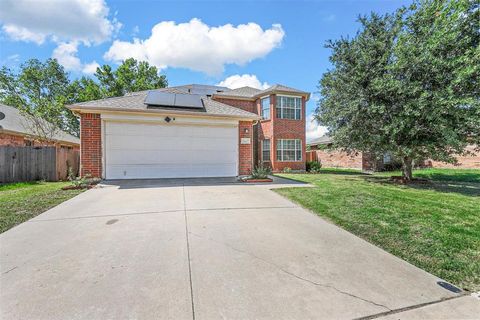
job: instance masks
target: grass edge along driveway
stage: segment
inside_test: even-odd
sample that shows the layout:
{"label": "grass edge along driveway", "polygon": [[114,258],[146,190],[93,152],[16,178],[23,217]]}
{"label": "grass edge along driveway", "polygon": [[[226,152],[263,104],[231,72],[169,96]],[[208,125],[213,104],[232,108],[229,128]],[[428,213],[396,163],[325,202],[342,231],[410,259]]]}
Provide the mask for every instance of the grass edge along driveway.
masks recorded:
{"label": "grass edge along driveway", "polygon": [[316,174],[278,174],[278,176],[314,184],[315,188],[282,188],[275,191],[350,232],[415,265],[466,290],[473,291],[480,291],[480,170],[453,170],[429,169],[415,171],[414,176],[433,179],[430,183],[405,186],[390,183],[388,177],[393,173],[380,173],[372,175],[363,175],[360,171],[348,170],[322,169],[324,173]]}
{"label": "grass edge along driveway", "polygon": [[61,188],[70,184],[69,182],[24,182],[20,183],[13,183],[0,185],[0,234],[15,226],[24,222],[73,197],[84,191],[82,190],[62,190]]}

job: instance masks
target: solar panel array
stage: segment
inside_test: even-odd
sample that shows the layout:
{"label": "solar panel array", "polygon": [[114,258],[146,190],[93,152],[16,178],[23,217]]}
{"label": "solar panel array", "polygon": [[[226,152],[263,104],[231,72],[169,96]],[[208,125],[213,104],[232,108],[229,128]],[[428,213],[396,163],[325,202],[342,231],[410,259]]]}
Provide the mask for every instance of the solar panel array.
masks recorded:
{"label": "solar panel array", "polygon": [[174,107],[179,108],[192,108],[199,109],[204,107],[202,100],[200,95],[190,94],[180,94],[172,93],[157,91],[149,91],[144,101],[144,103],[150,106]]}

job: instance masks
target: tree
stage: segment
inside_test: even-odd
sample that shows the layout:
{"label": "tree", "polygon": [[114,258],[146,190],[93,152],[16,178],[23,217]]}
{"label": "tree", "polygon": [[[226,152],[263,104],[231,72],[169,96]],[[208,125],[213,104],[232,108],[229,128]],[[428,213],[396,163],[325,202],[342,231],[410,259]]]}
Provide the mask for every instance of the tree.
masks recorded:
{"label": "tree", "polygon": [[130,92],[161,88],[167,87],[168,83],[165,75],[160,75],[157,68],[154,66],[150,66],[148,62],[142,61],[140,62],[132,58],[129,58],[122,62],[122,63],[115,71],[108,65],[104,65],[96,70],[95,76],[98,80],[102,92],[105,97],[120,96]]}
{"label": "tree", "polygon": [[343,38],[326,44],[333,52],[330,59],[334,67],[322,76],[319,87],[322,96],[316,111],[316,119],[322,124],[327,126],[337,145],[348,152],[360,151],[381,154],[388,152],[402,160],[404,180],[412,180],[412,168],[416,159],[431,159],[455,163],[455,155],[465,154],[465,147],[470,143],[479,145],[480,139],[479,83],[480,73],[479,32],[475,21],[479,20],[478,4],[468,0],[441,1],[437,0],[416,1],[409,9],[400,9],[393,15],[375,15],[359,18],[362,28],[353,39]]}
{"label": "tree", "polygon": [[19,74],[15,74],[9,69],[5,67],[0,68],[0,101],[8,105],[13,106],[19,109],[26,119],[23,124],[28,133],[37,140],[48,141],[54,141],[57,133],[61,130],[78,136],[78,121],[71,111],[64,106],[67,101],[67,89],[69,85],[68,75],[55,59],[47,59],[45,63],[35,59],[31,59],[21,65]]}

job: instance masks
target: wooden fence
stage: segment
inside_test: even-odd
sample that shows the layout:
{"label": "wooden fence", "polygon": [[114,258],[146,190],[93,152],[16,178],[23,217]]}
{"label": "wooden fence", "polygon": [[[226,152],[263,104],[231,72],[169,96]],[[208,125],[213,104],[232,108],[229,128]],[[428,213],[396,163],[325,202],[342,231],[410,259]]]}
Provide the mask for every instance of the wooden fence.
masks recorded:
{"label": "wooden fence", "polygon": [[306,152],[306,160],[307,162],[314,161],[318,162],[318,156],[316,151],[315,150],[311,150]]}
{"label": "wooden fence", "polygon": [[79,151],[71,148],[58,147],[50,146],[46,147],[14,146],[0,146],[0,183],[30,181],[40,180],[51,181],[66,180],[68,175],[68,168],[71,167],[75,175],[78,174],[79,164]]}

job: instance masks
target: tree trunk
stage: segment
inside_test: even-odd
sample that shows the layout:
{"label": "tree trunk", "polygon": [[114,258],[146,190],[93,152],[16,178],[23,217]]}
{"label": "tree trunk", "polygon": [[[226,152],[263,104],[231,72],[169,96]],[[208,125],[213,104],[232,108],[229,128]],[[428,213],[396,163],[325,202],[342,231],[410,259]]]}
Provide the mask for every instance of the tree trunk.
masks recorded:
{"label": "tree trunk", "polygon": [[413,177],[412,171],[413,165],[413,159],[410,157],[403,157],[402,160],[402,164],[403,164],[402,168],[403,174],[403,178],[408,182],[412,181]]}

